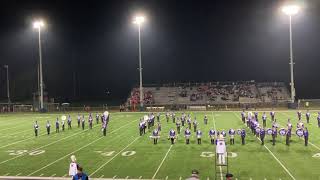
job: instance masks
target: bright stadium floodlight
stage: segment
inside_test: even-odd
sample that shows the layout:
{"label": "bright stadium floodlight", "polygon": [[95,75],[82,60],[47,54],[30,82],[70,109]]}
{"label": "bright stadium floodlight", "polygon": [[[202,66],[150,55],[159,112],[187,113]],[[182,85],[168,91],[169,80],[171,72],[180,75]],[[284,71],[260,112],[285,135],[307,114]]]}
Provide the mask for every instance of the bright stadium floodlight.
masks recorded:
{"label": "bright stadium floodlight", "polygon": [[140,86],[139,90],[140,94],[140,108],[142,111],[143,107],[143,94],[142,77],[142,71],[141,54],[141,33],[140,28],[141,30],[141,26],[145,21],[145,17],[143,16],[135,16],[133,22],[133,23],[138,25],[138,34],[139,38],[138,36],[139,46],[139,66],[140,82]]}
{"label": "bright stadium floodlight", "polygon": [[39,29],[43,27],[44,27],[44,22],[41,20],[37,20],[39,21],[35,21],[33,24],[33,26],[35,29]]}
{"label": "bright stadium floodlight", "polygon": [[297,14],[299,12],[300,8],[299,6],[295,5],[285,5],[287,6],[283,6],[282,11],[284,13],[287,15],[291,16]]}
{"label": "bright stadium floodlight", "polygon": [[287,15],[289,16],[289,33],[290,43],[289,41],[290,49],[290,63],[289,61],[290,67],[290,75],[291,79],[290,83],[291,91],[291,103],[294,103],[295,101],[295,95],[294,78],[294,68],[293,55],[292,38],[292,16],[296,15],[299,12],[300,8],[299,6],[295,5],[287,5],[282,7],[282,12]]}
{"label": "bright stadium floodlight", "polygon": [[[40,107],[39,107],[41,111],[44,108],[43,103],[43,80],[42,63],[42,59],[41,42],[41,30],[45,25],[44,21],[42,20],[38,20],[33,22],[33,28],[37,29],[38,31],[38,40],[39,56],[39,64],[38,68],[39,72],[39,82],[40,86],[38,92],[40,91],[40,96],[39,101]],[[39,96],[39,93],[38,94]]]}
{"label": "bright stadium floodlight", "polygon": [[145,22],[145,20],[144,16],[138,16],[134,17],[133,23],[136,24],[140,25]]}

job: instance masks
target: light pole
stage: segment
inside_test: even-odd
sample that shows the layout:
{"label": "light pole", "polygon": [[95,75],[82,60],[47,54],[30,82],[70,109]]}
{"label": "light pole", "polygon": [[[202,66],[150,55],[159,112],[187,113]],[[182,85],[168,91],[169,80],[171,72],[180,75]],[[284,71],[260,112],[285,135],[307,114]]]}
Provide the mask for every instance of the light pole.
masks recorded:
{"label": "light pole", "polygon": [[8,104],[10,105],[11,102],[10,97],[10,91],[9,76],[9,66],[8,65],[4,65],[4,68],[6,68],[6,72],[7,84],[7,92]]}
{"label": "light pole", "polygon": [[143,106],[143,94],[142,77],[142,70],[141,53],[141,31],[140,31],[142,23],[146,20],[145,19],[143,16],[136,16],[133,21],[133,23],[138,25],[138,30],[139,52],[139,66],[140,82],[140,89],[139,87],[140,93],[140,107],[142,110]]}
{"label": "light pole", "polygon": [[42,64],[42,59],[41,42],[41,28],[44,27],[44,22],[40,20],[41,21],[36,21],[33,23],[33,27],[38,30],[39,50],[39,66],[40,82],[40,110],[43,109],[43,81]]}
{"label": "light pole", "polygon": [[292,5],[287,5],[282,8],[282,12],[287,15],[289,16],[289,26],[290,46],[290,65],[291,83],[290,82],[291,90],[291,102],[294,103],[295,99],[295,95],[294,78],[294,71],[293,73],[294,67],[293,56],[292,39],[292,16],[298,13],[300,8],[298,7],[300,6]]}

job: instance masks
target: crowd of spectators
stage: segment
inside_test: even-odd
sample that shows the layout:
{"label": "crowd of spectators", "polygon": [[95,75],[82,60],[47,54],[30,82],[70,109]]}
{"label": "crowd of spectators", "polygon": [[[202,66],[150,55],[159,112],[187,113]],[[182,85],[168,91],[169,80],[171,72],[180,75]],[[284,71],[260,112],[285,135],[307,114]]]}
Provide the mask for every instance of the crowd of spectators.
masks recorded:
{"label": "crowd of spectators", "polygon": [[[140,92],[138,88],[136,88],[131,92],[131,96],[129,101],[131,106],[134,106],[140,103]],[[153,104],[154,102],[154,100],[153,95],[151,91],[146,91],[145,90],[143,98],[144,97],[143,101],[145,105],[146,104]]]}

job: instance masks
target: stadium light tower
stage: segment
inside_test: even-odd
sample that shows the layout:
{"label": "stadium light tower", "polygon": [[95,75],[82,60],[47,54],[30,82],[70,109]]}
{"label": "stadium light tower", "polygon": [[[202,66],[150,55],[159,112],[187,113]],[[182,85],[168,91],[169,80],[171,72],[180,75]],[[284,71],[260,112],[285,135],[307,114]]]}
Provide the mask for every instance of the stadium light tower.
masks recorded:
{"label": "stadium light tower", "polygon": [[42,20],[38,20],[33,23],[33,28],[37,30],[38,30],[39,50],[39,66],[40,82],[40,110],[43,109],[43,80],[42,63],[42,59],[41,42],[41,28],[45,27],[44,26],[44,22]]}
{"label": "stadium light tower", "polygon": [[289,27],[290,45],[290,64],[291,82],[290,84],[291,88],[291,102],[294,103],[295,99],[295,94],[294,79],[293,66],[294,68],[293,56],[292,39],[292,16],[296,15],[299,12],[300,8],[299,6],[295,5],[287,5],[282,7],[282,12],[287,15],[289,16]]}
{"label": "stadium light tower", "polygon": [[7,92],[8,104],[10,105],[11,102],[10,97],[10,92],[9,77],[9,66],[8,65],[4,65],[4,67],[6,70],[7,85]]}
{"label": "stadium light tower", "polygon": [[145,22],[145,18],[142,16],[138,16],[134,17],[133,23],[137,25],[138,27],[139,49],[139,65],[140,81],[140,107],[142,110],[143,106],[143,94],[142,77],[142,71],[141,54],[141,33],[140,28],[141,30],[141,25]]}

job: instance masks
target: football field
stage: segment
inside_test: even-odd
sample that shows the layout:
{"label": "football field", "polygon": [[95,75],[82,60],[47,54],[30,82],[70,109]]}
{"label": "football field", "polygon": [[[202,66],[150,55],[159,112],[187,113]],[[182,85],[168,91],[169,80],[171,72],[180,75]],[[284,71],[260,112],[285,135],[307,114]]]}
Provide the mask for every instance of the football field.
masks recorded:
{"label": "football field", "polygon": [[[306,124],[303,110],[303,120],[309,131],[309,145],[304,147],[304,139],[295,135],[297,119],[296,111],[276,111],[276,119],[281,128],[286,126],[289,117],[294,127],[290,146],[285,146],[285,136],[278,135],[275,146],[272,146],[270,135],[266,135],[265,145],[263,147],[258,138],[251,133],[242,122],[240,118],[240,112],[206,111],[208,112],[190,112],[193,121],[195,116],[199,124],[198,128],[203,131],[202,144],[198,145],[193,130],[190,144],[185,144],[184,127],[173,146],[168,139],[168,132],[173,127],[176,131],[176,126],[172,121],[166,122],[164,112],[160,116],[162,127],[161,136],[156,146],[150,138],[152,128],[144,136],[139,136],[138,124],[140,118],[147,113],[110,112],[110,120],[107,130],[107,136],[103,136],[101,130],[101,122],[96,125],[95,116],[93,129],[89,129],[87,121],[89,113],[82,113],[86,118],[86,124],[85,131],[77,127],[77,113],[70,113],[72,120],[72,129],[68,130],[66,125],[65,132],[55,133],[55,118],[69,114],[57,113],[28,113],[0,114],[0,176],[20,176],[67,177],[71,155],[75,155],[79,164],[83,167],[85,172],[93,178],[150,179],[164,179],[175,180],[184,179],[191,175],[191,169],[198,169],[201,179],[225,179],[226,166],[215,170],[215,146],[210,144],[210,139],[208,135],[209,129],[224,130],[245,128],[247,133],[245,145],[241,145],[241,139],[239,135],[235,135],[235,145],[229,145],[229,134],[226,138],[229,166],[229,171],[234,175],[234,179],[258,180],[320,180],[320,129],[317,125],[317,111],[312,111],[310,124]],[[37,120],[40,126],[39,137],[34,137],[33,123]],[[48,119],[51,124],[51,134],[47,135],[45,126]],[[271,127],[269,111],[265,111],[268,115],[267,128]],[[206,126],[203,121],[205,114],[209,120]],[[261,123],[262,112],[259,112],[259,119]],[[181,112],[177,112],[176,116],[181,118]],[[92,112],[94,117],[96,112]]]}

